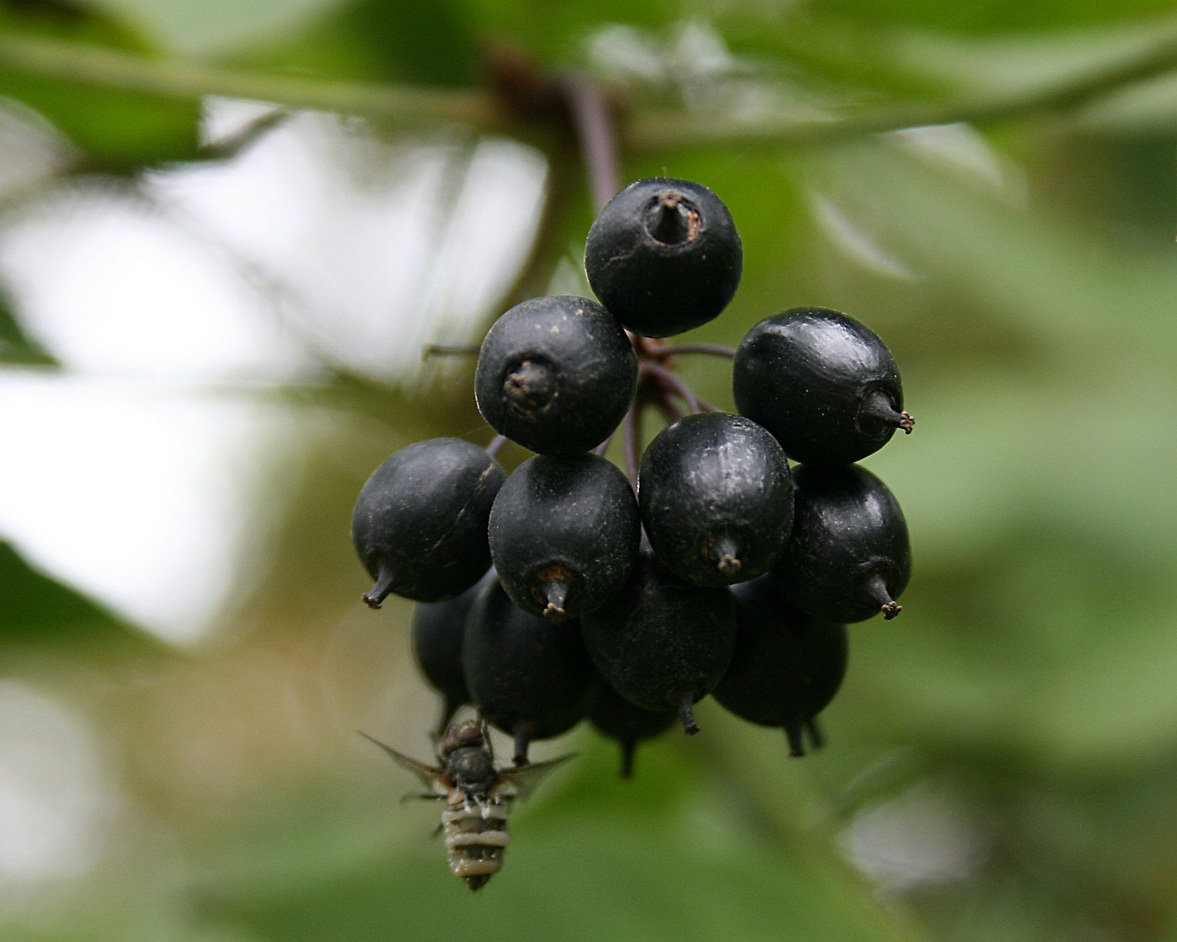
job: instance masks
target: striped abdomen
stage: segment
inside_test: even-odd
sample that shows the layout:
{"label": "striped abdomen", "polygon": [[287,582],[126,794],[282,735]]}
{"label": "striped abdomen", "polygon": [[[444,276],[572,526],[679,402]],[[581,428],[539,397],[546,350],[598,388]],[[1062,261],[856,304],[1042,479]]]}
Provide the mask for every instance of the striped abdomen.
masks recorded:
{"label": "striped abdomen", "polygon": [[470,801],[460,791],[456,791],[442,815],[448,859],[452,872],[464,880],[472,890],[477,890],[501,869],[503,856],[510,839],[507,829],[507,804],[495,796],[478,803]]}

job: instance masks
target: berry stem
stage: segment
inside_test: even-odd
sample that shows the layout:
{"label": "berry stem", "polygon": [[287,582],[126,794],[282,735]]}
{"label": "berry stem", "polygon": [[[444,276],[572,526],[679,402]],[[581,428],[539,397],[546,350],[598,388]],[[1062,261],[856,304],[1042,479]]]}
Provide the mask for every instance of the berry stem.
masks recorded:
{"label": "berry stem", "polygon": [[641,374],[647,379],[651,379],[657,384],[656,388],[660,394],[654,401],[659,401],[669,394],[675,395],[683,400],[692,413],[704,411],[697,397],[687,384],[665,366],[651,360],[647,360],[640,365]]}
{"label": "berry stem", "polygon": [[563,90],[584,164],[595,209],[600,210],[622,186],[618,153],[618,138],[613,110],[599,88],[584,76],[572,74],[564,78]]}
{"label": "berry stem", "polygon": [[671,698],[676,699],[676,708],[681,719],[684,731],[688,735],[693,735],[699,732],[700,728],[693,711],[694,696],[690,690],[675,691]]}
{"label": "berry stem", "polygon": [[634,765],[634,760],[637,742],[633,740],[623,740],[621,743],[621,762],[620,777],[626,780],[631,779],[633,775]]}
{"label": "berry stem", "polygon": [[508,440],[506,436],[501,434],[497,434],[486,447],[486,451],[489,456],[495,457]]}

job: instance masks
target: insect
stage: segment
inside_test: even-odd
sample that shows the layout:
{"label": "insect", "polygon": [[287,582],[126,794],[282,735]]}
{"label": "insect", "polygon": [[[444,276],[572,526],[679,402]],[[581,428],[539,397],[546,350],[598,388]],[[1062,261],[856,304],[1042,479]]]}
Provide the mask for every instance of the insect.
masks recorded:
{"label": "insect", "polygon": [[439,766],[431,766],[409,757],[364,733],[360,733],[379,746],[400,765],[417,775],[430,791],[404,796],[445,801],[440,828],[444,833],[450,870],[473,890],[479,889],[502,867],[504,854],[510,838],[506,827],[512,801],[526,798],[539,779],[572,754],[548,761],[503,768],[496,765],[487,729],[483,722],[461,721],[451,725],[438,747]]}

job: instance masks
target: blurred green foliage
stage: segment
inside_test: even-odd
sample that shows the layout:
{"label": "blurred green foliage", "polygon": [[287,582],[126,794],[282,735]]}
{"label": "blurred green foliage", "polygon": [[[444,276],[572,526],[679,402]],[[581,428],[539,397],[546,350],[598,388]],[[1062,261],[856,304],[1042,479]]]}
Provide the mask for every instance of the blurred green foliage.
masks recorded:
{"label": "blurred green foliage", "polygon": [[[518,816],[506,870],[475,898],[446,874],[431,807],[396,804],[410,784],[352,732],[365,723],[424,759],[435,704],[414,673],[406,645],[407,603],[361,611],[362,575],[347,538],[349,506],[366,475],[389,451],[427,435],[481,435],[465,365],[418,389],[356,379],[336,363],[328,381],[273,394],[298,426],[298,475],[269,481],[256,497],[281,523],[240,567],[229,630],[205,646],[168,653],[113,614],[32,569],[8,544],[0,544],[0,678],[37,684],[89,718],[123,804],[93,868],[0,905],[0,935],[11,939],[344,940],[387,938],[1131,940],[1177,938],[1177,598],[1177,498],[1168,476],[1177,462],[1177,264],[1177,115],[1171,95],[1177,75],[1170,4],[1153,1],[949,4],[927,0],[695,3],[660,0],[462,0],[305,3],[287,17],[279,0],[262,0],[239,34],[222,21],[197,43],[182,0],[70,3],[0,2],[0,94],[38,113],[73,143],[77,158],[37,192],[8,194],[7,206],[110,170],[137,179],[166,162],[199,160],[200,68],[367,84],[457,88],[488,94],[479,55],[505,43],[552,69],[588,69],[624,89],[632,128],[650,113],[677,115],[682,144],[622,151],[625,179],[663,172],[704,181],[726,199],[747,251],[744,281],[730,310],[691,339],[733,345],[753,322],[784,307],[814,303],[854,312],[887,340],[901,365],[916,431],[866,461],[901,499],[913,537],[916,567],[901,619],[853,626],[849,681],[823,717],[830,745],[802,761],[788,760],[780,732],[746,727],[704,701],[698,738],[668,736],[639,750],[636,781],[618,782],[613,748],[582,729],[540,756],[581,752]],[[1103,71],[1110,84],[1063,108],[1026,104],[972,125],[810,138],[739,133],[743,117],[777,113],[832,122],[934,106],[969,117],[989,98]],[[501,132],[548,144],[554,173],[543,237],[520,280],[541,283],[574,258],[593,213],[565,137],[504,120]],[[187,54],[193,87],[163,91],[84,68],[95,45],[165,65]],[[22,325],[19,291],[0,307],[2,368],[70,369]],[[661,82],[592,60],[593,42],[617,27],[662,70]],[[679,371],[706,400],[731,408],[724,365],[684,357]],[[1143,55],[1156,62],[1144,81],[1114,88],[1116,63]],[[50,38],[58,60],[31,66],[12,50]],[[732,124],[730,139],[695,141],[693,129]]]}

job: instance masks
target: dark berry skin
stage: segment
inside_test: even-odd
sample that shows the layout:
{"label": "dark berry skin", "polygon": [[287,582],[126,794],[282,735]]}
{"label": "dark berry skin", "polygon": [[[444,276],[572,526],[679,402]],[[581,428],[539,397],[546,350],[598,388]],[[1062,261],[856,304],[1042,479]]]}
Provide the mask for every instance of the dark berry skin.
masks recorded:
{"label": "dark berry skin", "polygon": [[859,622],[882,612],[887,619],[896,616],[902,608],[896,601],[905,588],[911,575],[911,551],[907,526],[897,499],[879,478],[860,466],[832,467],[799,466],[795,470],[795,511],[793,531],[780,561],[771,573],[796,606],[822,621]]}
{"label": "dark berry skin", "polygon": [[374,609],[391,593],[419,602],[433,602],[456,596],[476,583],[490,565],[487,527],[491,506],[506,474],[485,449],[462,439],[442,437],[411,444],[393,454],[377,468],[362,488],[353,511],[351,530],[358,556],[376,584],[362,599]]}
{"label": "dark berry skin", "polygon": [[772,436],[758,424],[742,416],[713,412],[688,415],[664,428],[647,447],[641,461],[639,477],[639,502],[646,533],[660,562],[682,579],[702,586],[728,585],[755,577],[772,566],[783,551],[792,524],[793,498],[791,475],[784,451]]}
{"label": "dark berry skin", "polygon": [[515,604],[526,611],[556,621],[592,610],[607,602],[623,585],[637,557],[641,531],[637,502],[628,480],[614,464],[591,453],[571,457],[538,455],[522,463],[512,472],[496,497],[489,519],[490,549],[501,584]]}
{"label": "dark berry skin", "polygon": [[892,354],[875,332],[848,315],[816,306],[785,310],[758,323],[743,338],[733,360],[733,394],[738,411],[765,427],[781,444],[790,458],[808,464],[850,464],[872,453],[888,442],[898,427],[910,433],[914,419],[904,411],[899,370]]}
{"label": "dark berry skin", "polygon": [[730,661],[735,635],[734,601],[728,587],[700,587],[683,581],[661,566],[650,552],[643,550],[625,586],[610,602],[581,619],[583,640],[599,673],[622,697],[648,710],[677,710],[687,733],[697,733],[698,727],[691,705],[707,694],[723,673]]}
{"label": "dark berry skin", "polygon": [[484,418],[498,433],[537,453],[571,455],[589,451],[611,435],[629,408],[637,386],[638,362],[631,342],[615,319],[596,302],[573,295],[534,298],[509,309],[490,328],[481,345],[475,379],[475,401]]}
{"label": "dark berry skin", "polygon": [[734,296],[742,271],[742,245],[728,208],[710,189],[698,183],[667,177],[638,180],[617,193],[596,217],[586,239],[585,268],[591,288],[604,305],[629,331],[652,337],[665,337],[694,328],[715,318]]}
{"label": "dark berry skin", "polygon": [[804,733],[808,733],[813,747],[823,744],[814,717],[832,701],[845,676],[848,658],[846,625],[816,621],[791,606],[786,593],[768,576],[734,587],[738,628],[735,649],[729,668],[712,692],[714,699],[731,712],[753,723],[784,728],[792,756],[804,756]]}
{"label": "dark berry skin", "polygon": [[467,616],[477,595],[494,574],[488,572],[477,584],[454,598],[432,603],[418,603],[415,607],[411,625],[411,640],[414,659],[425,680],[443,699],[442,714],[435,732],[439,738],[444,734],[453,716],[461,706],[470,702],[470,697],[466,684],[462,660],[462,646]]}
{"label": "dark berry skin", "polygon": [[629,779],[633,775],[635,751],[640,741],[658,736],[669,729],[680,717],[675,709],[647,710],[634,704],[622,697],[606,682],[600,681],[588,715],[591,725],[601,734],[618,742],[621,750],[620,778]]}
{"label": "dark berry skin", "polygon": [[514,738],[514,764],[525,765],[530,741],[561,735],[585,718],[596,678],[574,619],[559,626],[516,607],[495,578],[476,597],[467,619],[463,643],[463,669],[472,702],[489,723]]}

